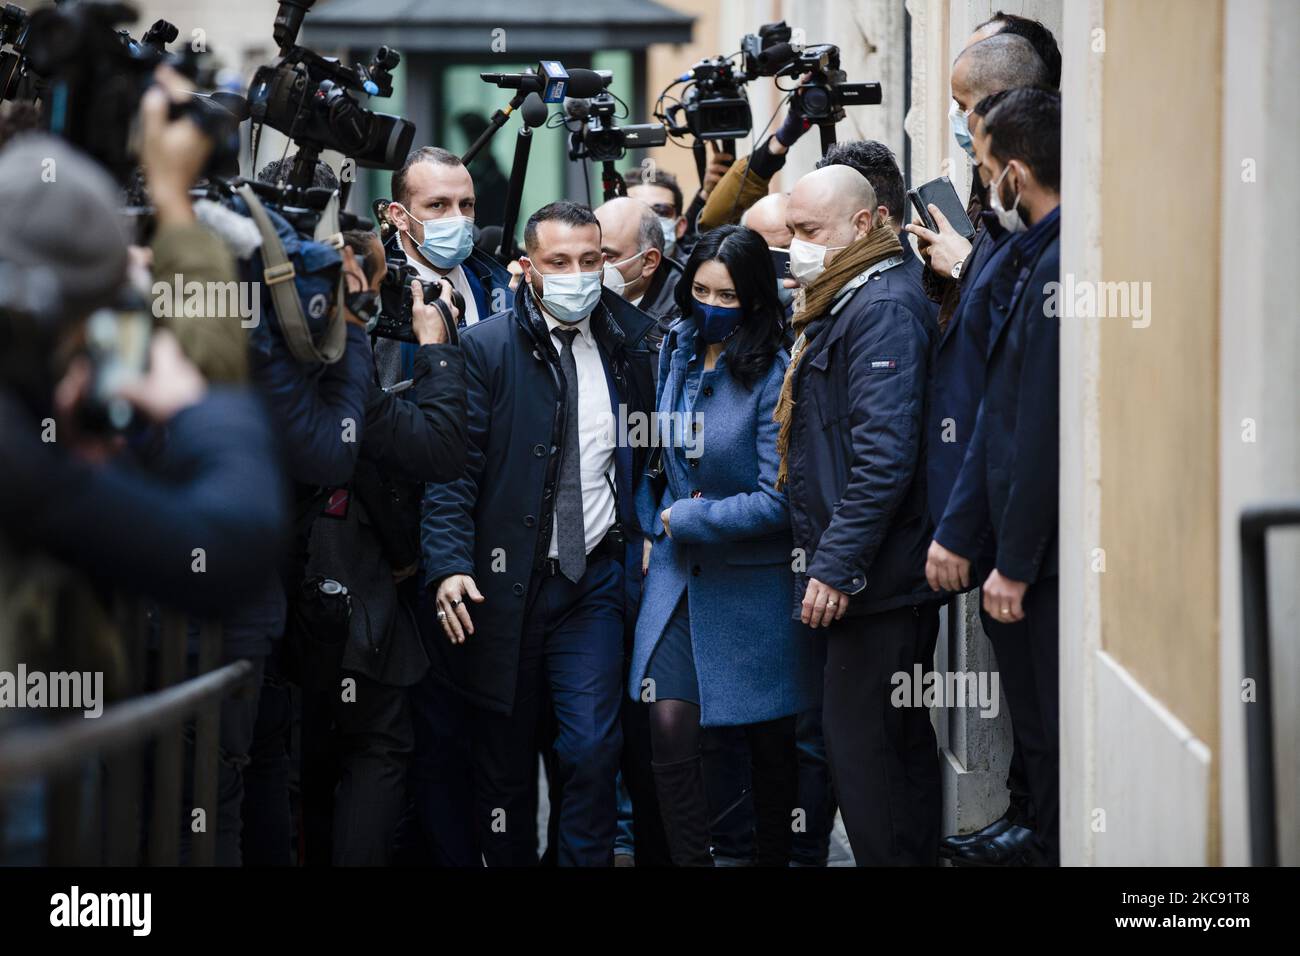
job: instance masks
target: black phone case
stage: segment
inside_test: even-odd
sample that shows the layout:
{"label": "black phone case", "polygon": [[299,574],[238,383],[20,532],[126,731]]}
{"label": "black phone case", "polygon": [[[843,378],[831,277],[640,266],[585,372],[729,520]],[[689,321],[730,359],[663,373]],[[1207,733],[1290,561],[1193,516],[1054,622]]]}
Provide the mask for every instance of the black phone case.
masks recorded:
{"label": "black phone case", "polygon": [[958,195],[949,178],[945,176],[927,182],[909,191],[908,196],[918,214],[929,229],[938,232],[937,227],[927,208],[930,204],[937,206],[954,230],[967,239],[974,236],[975,228],[968,217]]}

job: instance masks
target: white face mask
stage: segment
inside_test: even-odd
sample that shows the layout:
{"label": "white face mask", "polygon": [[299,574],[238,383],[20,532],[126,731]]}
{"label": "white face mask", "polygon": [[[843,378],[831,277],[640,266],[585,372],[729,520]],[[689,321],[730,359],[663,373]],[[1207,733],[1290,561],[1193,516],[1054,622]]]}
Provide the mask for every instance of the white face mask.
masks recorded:
{"label": "white face mask", "polygon": [[541,299],[542,307],[557,320],[565,324],[576,324],[588,316],[600,298],[602,272],[560,273],[549,274],[538,272],[542,276],[543,292]]}
{"label": "white face mask", "polygon": [[825,260],[827,253],[842,250],[847,246],[831,247],[806,241],[796,237],[791,241],[789,249],[791,275],[802,287],[811,284],[825,270]]}
{"label": "white face mask", "polygon": [[994,182],[989,185],[989,204],[1003,230],[1014,233],[1024,231],[1027,227],[1023,219],[1017,211],[1021,196],[1018,190],[1015,196],[1012,206],[1009,210],[1003,207],[1000,195],[1000,186],[1011,167],[1008,165]]}
{"label": "white face mask", "polygon": [[618,267],[639,258],[643,257],[648,249],[615,263],[606,263],[603,269],[603,285],[618,295],[623,296],[628,283]]}
{"label": "white face mask", "polygon": [[677,218],[660,217],[659,220],[665,243],[664,255],[672,255],[676,247],[676,234]]}

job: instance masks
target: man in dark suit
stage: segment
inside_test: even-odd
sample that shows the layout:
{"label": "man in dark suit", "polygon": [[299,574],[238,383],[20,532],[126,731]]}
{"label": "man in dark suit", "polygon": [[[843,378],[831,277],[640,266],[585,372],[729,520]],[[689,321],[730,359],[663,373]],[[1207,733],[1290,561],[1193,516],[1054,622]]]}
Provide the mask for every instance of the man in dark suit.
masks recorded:
{"label": "man in dark suit", "polygon": [[625,540],[640,541],[631,499],[633,476],[642,470],[644,450],[613,439],[619,418],[649,411],[653,398],[647,335],[653,323],[600,286],[604,259],[599,224],[589,208],[557,201],[534,213],[525,228],[524,283],[511,309],[467,329],[461,341],[466,363],[470,439],[467,474],[458,481],[427,486],[422,529],[426,589],[434,589],[435,613],[447,638],[436,645],[434,670],[470,701],[475,785],[475,815],[481,850],[489,865],[535,865],[536,740],[548,710],[553,714],[557,781],[564,794],[556,830],[560,865],[612,864],[616,816],[615,779],[619,761],[625,623],[640,590],[626,572],[640,557],[629,555]]}
{"label": "man in dark suit", "polygon": [[[921,281],[938,308],[940,335],[932,358],[928,397],[926,470],[930,514],[936,523],[942,518],[972,435],[983,388],[991,315],[1004,301],[990,300],[996,270],[991,265],[1008,237],[993,214],[986,214],[988,173],[975,150],[972,128],[982,121],[983,111],[1000,92],[1019,87],[1048,87],[1052,76],[1038,48],[1023,36],[1000,33],[1002,21],[995,20],[977,29],[954,64],[951,90],[954,100],[954,137],[975,164],[967,212],[977,230],[970,242],[956,232],[936,206],[929,209],[939,227],[937,234],[916,223],[906,227],[917,239],[926,264]],[[943,853],[976,852],[989,863],[1009,862],[1019,856],[1032,838],[1033,809],[1023,765],[1022,748],[1016,740],[1006,782],[1011,796],[1005,813],[973,834],[950,836],[943,841]],[[984,628],[1001,666],[1003,642],[1018,639],[994,622]],[[950,603],[950,621],[956,605]]]}
{"label": "man in dark suit", "polygon": [[958,590],[968,586],[970,565],[989,545],[994,567],[982,584],[984,620],[1015,631],[1015,639],[998,644],[999,667],[1036,812],[1035,840],[1025,861],[1053,865],[1059,860],[1058,586],[1059,320],[1053,306],[1059,282],[1060,95],[1022,88],[1008,93],[986,114],[976,145],[990,178],[990,205],[1002,226],[1015,233],[998,276],[1010,286],[1008,310],[992,312],[984,395],[969,449],[935,535],[926,574],[935,589]]}

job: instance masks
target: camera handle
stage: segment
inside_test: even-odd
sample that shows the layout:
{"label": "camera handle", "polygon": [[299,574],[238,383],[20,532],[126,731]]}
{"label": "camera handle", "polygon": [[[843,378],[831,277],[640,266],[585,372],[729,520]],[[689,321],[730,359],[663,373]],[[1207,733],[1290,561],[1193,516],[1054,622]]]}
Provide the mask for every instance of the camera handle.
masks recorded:
{"label": "camera handle", "polygon": [[602,164],[602,184],[604,201],[627,195],[627,187],[622,175],[615,169],[614,162],[606,159]]}
{"label": "camera handle", "polygon": [[835,145],[836,141],[835,123],[825,123],[818,126],[820,134],[821,147],[821,151],[823,158],[827,153],[831,146]]}
{"label": "camera handle", "polygon": [[500,108],[494,112],[487,127],[461,157],[462,163],[467,166],[495,134],[505,123],[513,112],[520,108],[529,94],[530,90],[520,90],[510,101],[506,107]]}
{"label": "camera handle", "polygon": [[511,258],[510,254],[514,241],[514,233],[521,204],[522,192],[532,139],[532,129],[527,125],[523,125],[518,132],[508,188],[500,245],[496,253],[497,259],[503,264],[508,264]]}

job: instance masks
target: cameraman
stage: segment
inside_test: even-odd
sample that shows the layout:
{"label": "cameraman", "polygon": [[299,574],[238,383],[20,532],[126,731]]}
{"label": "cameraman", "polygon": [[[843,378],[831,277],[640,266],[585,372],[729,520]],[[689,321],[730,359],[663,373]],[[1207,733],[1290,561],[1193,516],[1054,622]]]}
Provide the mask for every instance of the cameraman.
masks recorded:
{"label": "cameraman", "polygon": [[[332,720],[334,731],[329,750],[338,763],[338,784],[333,798],[332,860],[335,865],[387,865],[396,826],[406,801],[406,768],[414,745],[407,689],[421,679],[429,665],[416,621],[419,508],[424,483],[459,479],[466,461],[465,366],[458,346],[449,344],[447,324],[461,318],[452,303],[450,282],[441,284],[446,312],[424,301],[419,283],[412,281],[412,328],[418,342],[410,390],[398,393],[382,387],[377,371],[372,377],[365,410],[365,436],[353,478],[311,526],[307,577],[337,580],[346,587],[352,603],[340,656],[304,670],[304,741]],[[362,325],[379,309],[379,287],[387,272],[383,246],[373,230],[344,233],[345,310],[349,322]],[[340,678],[354,682],[355,694],[339,694]],[[328,642],[312,641],[312,652],[325,652]],[[306,678],[309,673],[326,678],[316,683]],[[319,814],[309,811],[308,818],[320,822]]]}
{"label": "cameraman", "polygon": [[768,193],[771,179],[784,167],[789,149],[811,128],[811,124],[798,107],[797,102],[792,101],[784,121],[774,134],[759,144],[751,154],[732,164],[715,188],[710,193],[698,221],[698,227],[701,232],[729,223],[737,223],[747,209]]}

